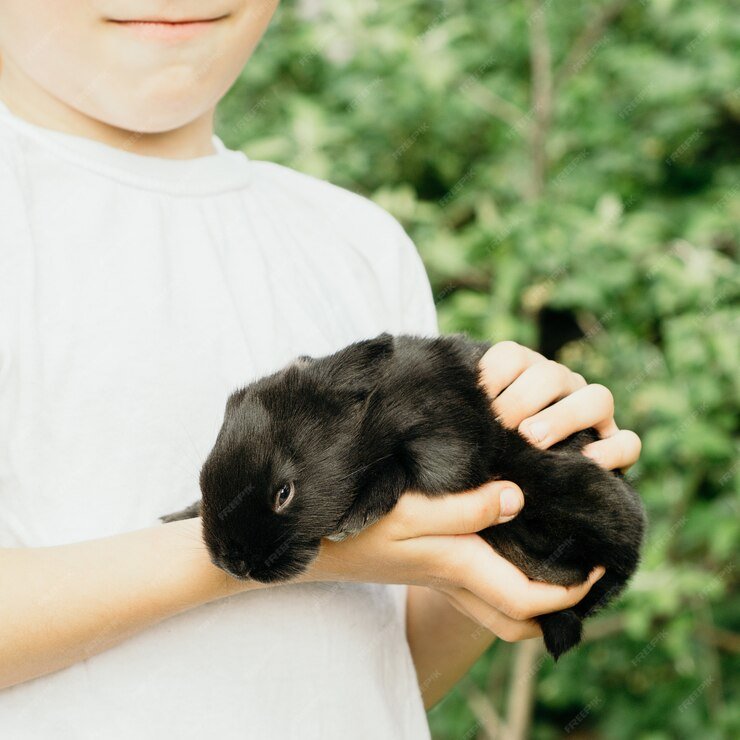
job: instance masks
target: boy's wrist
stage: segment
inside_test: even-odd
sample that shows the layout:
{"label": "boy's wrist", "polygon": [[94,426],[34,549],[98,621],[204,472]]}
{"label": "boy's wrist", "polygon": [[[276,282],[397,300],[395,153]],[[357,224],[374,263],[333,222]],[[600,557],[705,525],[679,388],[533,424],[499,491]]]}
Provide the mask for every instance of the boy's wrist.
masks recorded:
{"label": "boy's wrist", "polygon": [[201,596],[203,603],[242,592],[265,588],[270,585],[251,580],[241,580],[233,577],[212,563],[202,535],[202,520],[198,517],[174,522],[162,525],[171,529],[172,535],[178,539],[192,555],[193,562],[188,574],[192,584]]}
{"label": "boy's wrist", "polygon": [[318,554],[306,570],[293,581],[304,583],[331,581],[347,581],[352,580],[350,571],[345,560],[339,554],[341,546],[337,542],[324,538],[321,542]]}

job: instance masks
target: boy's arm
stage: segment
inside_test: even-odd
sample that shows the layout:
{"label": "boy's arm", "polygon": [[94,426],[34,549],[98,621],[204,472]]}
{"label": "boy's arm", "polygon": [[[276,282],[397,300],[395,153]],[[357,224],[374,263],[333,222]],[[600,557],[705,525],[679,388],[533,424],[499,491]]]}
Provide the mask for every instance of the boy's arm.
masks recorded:
{"label": "boy's arm", "polygon": [[448,693],[493,642],[496,638],[493,633],[455,608],[444,594],[431,588],[418,586],[409,586],[407,595],[406,622],[407,636],[425,708],[430,709]]}
{"label": "boy's arm", "polygon": [[260,583],[238,581],[211,564],[206,548],[201,539],[201,519],[189,519],[100,539],[53,547],[0,549],[0,689],[58,670],[106,649],[150,625],[184,610],[241,591],[263,587]]}

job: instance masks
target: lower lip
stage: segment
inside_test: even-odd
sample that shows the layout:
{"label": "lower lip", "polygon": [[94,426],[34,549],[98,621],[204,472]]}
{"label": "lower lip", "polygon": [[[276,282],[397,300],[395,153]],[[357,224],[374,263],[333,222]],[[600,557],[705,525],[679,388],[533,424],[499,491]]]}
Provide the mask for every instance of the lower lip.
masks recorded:
{"label": "lower lip", "polygon": [[126,28],[144,38],[163,41],[181,41],[193,38],[215,25],[221,19],[212,19],[214,20],[173,23],[141,21],[113,21],[117,26]]}

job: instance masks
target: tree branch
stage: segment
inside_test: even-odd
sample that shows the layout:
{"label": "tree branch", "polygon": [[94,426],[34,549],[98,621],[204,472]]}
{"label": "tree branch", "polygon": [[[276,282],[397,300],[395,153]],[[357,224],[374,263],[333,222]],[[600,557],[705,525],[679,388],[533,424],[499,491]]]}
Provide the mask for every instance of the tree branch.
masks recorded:
{"label": "tree branch", "polygon": [[512,128],[525,134],[529,131],[530,125],[527,114],[516,105],[498,95],[487,87],[478,79],[471,77],[464,82],[462,90],[473,102],[493,117],[497,118]]}
{"label": "tree branch", "polygon": [[701,638],[710,644],[728,652],[740,653],[740,635],[729,631],[705,624],[699,626],[698,632]]}
{"label": "tree branch", "polygon": [[546,25],[546,10],[547,0],[528,0],[531,77],[531,94],[534,119],[530,140],[532,163],[532,179],[528,195],[530,199],[537,199],[542,193],[544,188],[547,164],[546,151],[546,142],[552,115],[552,96],[553,92],[550,43]]}
{"label": "tree branch", "polygon": [[623,613],[611,616],[604,617],[591,621],[586,621],[584,624],[583,642],[590,642],[604,638],[616,633],[623,631],[626,625],[626,619]]}
{"label": "tree branch", "polygon": [[555,75],[555,82],[554,87],[557,89],[569,79],[582,67],[583,61],[589,52],[595,45],[604,33],[608,25],[618,17],[628,4],[629,0],[615,0],[602,8],[599,12],[594,15],[584,28],[581,34],[576,40],[563,62],[559,67]]}
{"label": "tree branch", "polygon": [[[461,691],[465,697],[469,707],[481,729],[490,739],[497,738],[503,730],[503,726],[502,721],[495,709],[486,695],[469,679],[464,679],[459,686]],[[506,734],[502,737],[508,737]]]}
{"label": "tree branch", "polygon": [[517,644],[511,686],[507,705],[506,724],[507,731],[505,736],[506,740],[524,740],[528,737],[534,696],[535,679],[542,661],[537,661],[542,653],[542,642],[538,640],[526,640]]}

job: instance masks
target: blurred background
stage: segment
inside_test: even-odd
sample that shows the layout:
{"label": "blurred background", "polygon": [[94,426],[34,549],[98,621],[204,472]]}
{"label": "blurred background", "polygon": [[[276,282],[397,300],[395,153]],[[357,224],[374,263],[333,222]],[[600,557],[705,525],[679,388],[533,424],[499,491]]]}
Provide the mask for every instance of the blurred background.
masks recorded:
{"label": "blurred background", "polygon": [[249,157],[280,162],[369,196],[396,216],[417,244],[433,284],[442,332],[464,331],[489,340],[512,339],[537,349],[614,392],[617,424],[636,430],[643,440],[642,457],[628,475],[649,506],[650,525],[643,566],[625,597],[590,622],[585,645],[553,665],[536,641],[494,645],[453,693],[429,713],[434,738],[721,738],[740,737],[739,703],[740,601],[736,593],[739,522],[738,410],[740,398],[740,5],[730,0],[554,0],[505,2],[492,0],[295,0],[283,3],[260,48],[218,110],[218,133],[230,147],[243,149]]}

